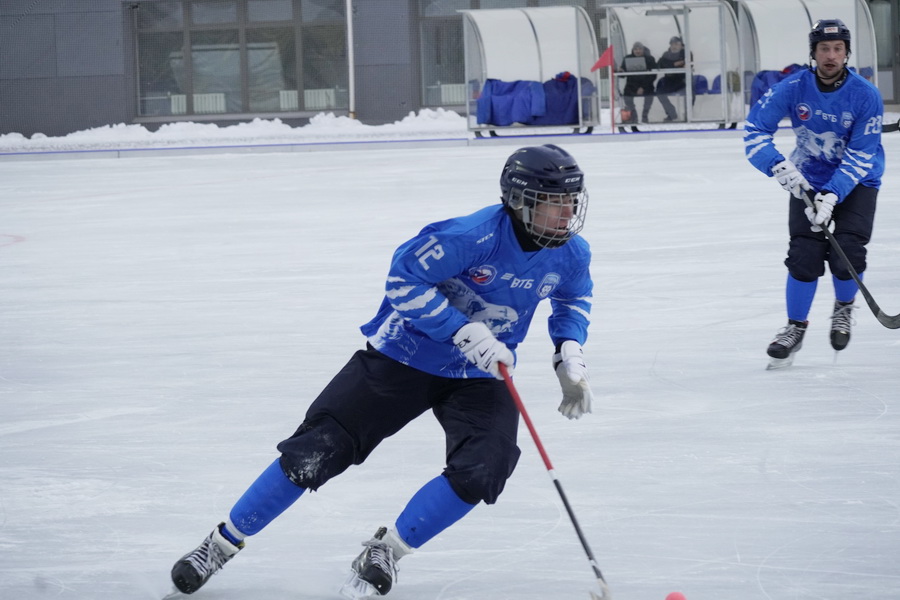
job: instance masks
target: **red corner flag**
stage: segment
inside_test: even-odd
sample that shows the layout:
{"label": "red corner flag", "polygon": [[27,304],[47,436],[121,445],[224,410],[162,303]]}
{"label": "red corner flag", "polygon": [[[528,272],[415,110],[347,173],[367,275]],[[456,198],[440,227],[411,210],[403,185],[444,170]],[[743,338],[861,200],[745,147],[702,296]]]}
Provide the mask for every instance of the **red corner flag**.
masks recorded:
{"label": "red corner flag", "polygon": [[609,67],[613,65],[613,47],[609,46],[602,54],[598,60],[591,69],[591,73],[592,72],[604,67]]}

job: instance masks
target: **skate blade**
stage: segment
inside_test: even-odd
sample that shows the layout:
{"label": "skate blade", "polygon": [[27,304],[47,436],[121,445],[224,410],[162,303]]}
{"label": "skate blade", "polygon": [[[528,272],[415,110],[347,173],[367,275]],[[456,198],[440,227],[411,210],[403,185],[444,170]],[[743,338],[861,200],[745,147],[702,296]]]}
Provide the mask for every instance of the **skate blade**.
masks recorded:
{"label": "skate blade", "polygon": [[771,370],[785,368],[791,366],[793,362],[794,358],[794,354],[792,352],[788,357],[783,359],[773,358],[770,357],[766,370]]}
{"label": "skate blade", "polygon": [[349,600],[362,600],[382,597],[379,591],[371,584],[359,578],[356,572],[352,572],[348,578],[342,586],[339,591],[341,595]]}

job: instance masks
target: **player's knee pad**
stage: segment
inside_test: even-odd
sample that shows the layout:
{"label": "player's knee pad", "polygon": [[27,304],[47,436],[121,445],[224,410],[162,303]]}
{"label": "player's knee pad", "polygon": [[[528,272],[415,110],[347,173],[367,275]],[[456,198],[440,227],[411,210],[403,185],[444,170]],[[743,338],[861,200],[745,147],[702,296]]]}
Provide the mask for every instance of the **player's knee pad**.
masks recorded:
{"label": "player's knee pad", "polygon": [[354,463],[356,452],[354,439],[339,423],[329,416],[324,416],[311,421],[305,421],[291,437],[279,443],[277,449],[282,453],[281,466],[287,476],[294,484],[307,489],[316,490],[331,478],[341,473]]}
{"label": "player's knee pad", "polygon": [[[867,266],[866,259],[867,250],[862,240],[859,236],[851,234],[846,234],[835,237],[853,268],[858,274],[864,272]],[[846,262],[835,252],[832,252],[829,258],[829,266],[831,273],[839,279],[844,280],[848,280],[852,278]]]}
{"label": "player's knee pad", "polygon": [[822,241],[815,238],[804,236],[793,236],[790,241],[787,258],[784,263],[791,275],[799,281],[809,282],[814,281],[823,275],[825,271],[825,255],[826,248]]}
{"label": "player's knee pad", "polygon": [[512,440],[499,439],[490,444],[489,448],[475,444],[471,453],[466,453],[464,449],[460,454],[469,454],[469,456],[453,456],[444,473],[453,488],[463,501],[472,504],[482,501],[489,505],[495,503],[502,492],[508,478],[512,475],[520,455],[520,450]]}

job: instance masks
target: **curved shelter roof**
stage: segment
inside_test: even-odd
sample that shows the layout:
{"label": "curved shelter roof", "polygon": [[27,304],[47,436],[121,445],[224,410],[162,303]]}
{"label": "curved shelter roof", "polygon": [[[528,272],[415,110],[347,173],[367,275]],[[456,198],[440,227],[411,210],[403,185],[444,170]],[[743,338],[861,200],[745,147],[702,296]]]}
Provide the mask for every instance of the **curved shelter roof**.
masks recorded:
{"label": "curved shelter roof", "polygon": [[756,72],[764,70],[781,70],[792,64],[805,64],[809,62],[808,34],[816,20],[839,18],[848,26],[851,32],[851,51],[849,65],[868,78],[873,84],[877,84],[877,61],[874,25],[866,0],[754,0],[753,0],[738,0],[738,14],[745,64],[747,69]]}
{"label": "curved shelter roof", "polygon": [[[670,48],[670,39],[676,36],[682,40],[688,62],[681,71],[694,85],[688,86],[684,93],[686,99],[680,102],[679,112],[687,122],[706,122],[735,123],[745,117],[740,36],[736,15],[727,0],[683,0],[668,2],[607,4],[610,44],[613,48],[617,69],[636,41],[640,41],[657,60]],[[617,80],[626,76],[622,73],[617,73]]]}
{"label": "curved shelter roof", "polygon": [[580,125],[590,126],[599,121],[598,75],[590,70],[598,56],[596,37],[589,16],[582,8],[574,6],[553,7],[463,10],[466,70],[466,80],[473,89],[469,103],[470,129],[474,129],[472,105],[488,80],[545,82],[567,71],[578,79]]}

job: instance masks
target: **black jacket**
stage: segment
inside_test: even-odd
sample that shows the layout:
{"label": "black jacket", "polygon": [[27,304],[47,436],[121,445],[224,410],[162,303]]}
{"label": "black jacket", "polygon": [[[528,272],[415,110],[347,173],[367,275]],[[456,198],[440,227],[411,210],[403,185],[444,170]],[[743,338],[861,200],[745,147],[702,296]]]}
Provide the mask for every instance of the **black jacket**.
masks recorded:
{"label": "black jacket", "polygon": [[[667,74],[660,80],[658,92],[674,92],[685,88],[685,74],[681,73],[677,74]],[[677,52],[667,51],[663,54],[658,63],[659,69],[674,68],[683,68],[675,65],[676,62],[685,60],[685,55],[684,48]]]}
{"label": "black jacket", "polygon": [[[624,95],[632,96],[637,95],[638,89],[643,88],[644,95],[649,95],[653,94],[654,86],[657,76],[650,73],[650,75],[636,75],[626,77],[626,83],[623,92]],[[655,70],[657,67],[657,63],[654,57],[645,50],[643,56],[646,63],[646,70]],[[621,66],[621,71],[626,72],[624,59]],[[633,52],[625,57],[627,58],[636,57]]]}

